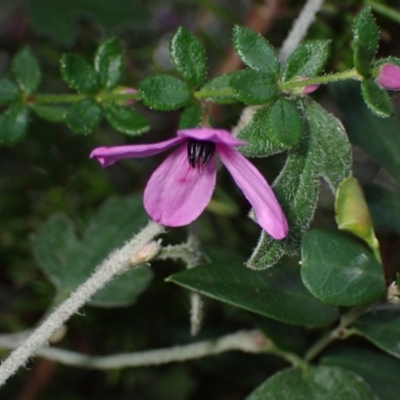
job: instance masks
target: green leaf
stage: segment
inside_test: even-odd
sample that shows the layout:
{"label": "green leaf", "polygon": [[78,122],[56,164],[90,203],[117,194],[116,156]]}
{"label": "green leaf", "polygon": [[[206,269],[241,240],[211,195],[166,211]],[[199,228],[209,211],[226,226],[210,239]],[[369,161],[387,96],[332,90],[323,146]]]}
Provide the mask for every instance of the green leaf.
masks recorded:
{"label": "green leaf", "polygon": [[322,230],[315,229],[308,232],[304,237],[302,245],[302,261],[301,276],[304,284],[315,297],[329,304],[340,306],[352,306],[367,303],[377,299],[385,293],[385,281],[383,273],[383,268],[371,253],[358,243],[336,233]]}
{"label": "green leaf", "polygon": [[189,103],[192,98],[192,94],[186,83],[181,80],[170,75],[160,74],[148,78],[142,81],[139,86],[139,91],[144,104],[157,110],[166,111],[177,109]]}
{"label": "green leaf", "polygon": [[206,56],[204,47],[200,41],[190,32],[184,28],[180,27],[171,39],[170,44],[170,52],[172,61],[177,70],[188,83],[191,86],[195,88],[202,84],[205,78],[207,70]]}
{"label": "green leaf", "polygon": [[244,267],[242,256],[230,250],[214,249],[207,254],[211,260],[209,264],[180,272],[171,276],[167,280],[217,300],[290,324],[313,326],[324,326],[335,320],[338,315],[338,310],[334,307],[326,305],[313,297],[302,284],[298,271],[286,265],[282,264],[264,272],[255,272]]}
{"label": "green leaf", "polygon": [[24,105],[19,103],[15,103],[8,108],[0,117],[0,143],[7,145],[14,145],[24,137],[26,133],[28,127],[29,119],[29,113],[28,108]]}
{"label": "green leaf", "polygon": [[335,352],[330,353],[323,357],[322,364],[329,366],[339,366],[351,370],[364,379],[371,387],[375,393],[379,396],[379,400],[398,400],[399,392],[400,362],[389,356],[379,352],[368,350],[364,348],[346,347],[345,348],[335,349]]}
{"label": "green leaf", "polygon": [[0,103],[7,103],[12,102],[16,100],[20,97],[20,94],[18,88],[15,84],[15,83],[10,80],[6,78],[0,78]]}
{"label": "green leaf", "polygon": [[70,107],[66,115],[66,122],[70,129],[77,133],[82,134],[86,134],[95,129],[100,122],[102,118],[102,111],[98,103],[92,98],[88,98],[82,100]]}
{"label": "green leaf", "polygon": [[365,102],[372,112],[379,117],[385,118],[390,117],[394,115],[394,108],[391,100],[387,92],[383,89],[372,79],[366,79],[361,83],[362,95]]}
{"label": "green leaf", "polygon": [[230,87],[230,80],[234,73],[226,73],[228,74],[223,74],[216,77],[207,82],[201,89],[201,92],[209,93],[211,94],[204,98],[208,101],[219,104],[229,104],[237,102],[236,98]]}
{"label": "green leaf", "polygon": [[309,78],[317,76],[323,69],[330,55],[330,40],[310,40],[300,45],[290,56],[284,68],[282,75],[283,81],[288,81],[295,77],[304,77]]}
{"label": "green leaf", "polygon": [[334,84],[334,90],[336,99],[342,114],[342,119],[352,143],[359,146],[377,162],[377,164],[383,167],[396,179],[400,182],[400,136],[398,133],[400,130],[400,116],[398,112],[394,118],[386,119],[379,118],[371,114],[360,96],[359,85],[341,82]]}
{"label": "green leaf", "polygon": [[269,110],[268,118],[267,122],[268,126],[268,130],[272,138],[277,144],[281,144],[288,149],[293,147],[299,143],[303,129],[302,124],[302,120],[296,107],[291,101],[281,97],[273,104]]}
{"label": "green leaf", "polygon": [[307,328],[287,324],[256,314],[252,314],[251,316],[257,326],[265,335],[269,339],[281,350],[298,354],[304,354],[308,347],[307,336]]}
{"label": "green leaf", "polygon": [[145,117],[140,114],[131,108],[113,103],[104,103],[103,108],[105,112],[105,115],[108,121],[113,127],[119,131],[129,135],[139,135],[148,131],[150,128],[149,124]]}
{"label": "green leaf", "polygon": [[276,82],[276,78],[270,74],[248,69],[239,71],[233,74],[230,80],[230,86],[239,100],[249,105],[260,105],[265,104],[276,99],[278,95],[278,86]]}
{"label": "green leaf", "polygon": [[124,68],[124,57],[122,48],[119,42],[116,38],[110,38],[102,43],[97,50],[94,61],[94,65],[100,79],[101,85],[103,89],[108,90],[112,89],[120,82]]}
{"label": "green leaf", "polygon": [[303,98],[298,105],[302,110],[304,117],[304,130],[299,145],[288,152],[288,156],[285,166],[273,186],[274,192],[283,208],[289,223],[289,235],[281,241],[275,241],[263,231],[258,244],[247,264],[249,268],[258,269],[266,268],[274,264],[284,255],[294,256],[298,254],[302,237],[307,230],[312,219],[317,202],[318,188],[318,176],[322,176],[329,184],[334,193],[342,181],[351,173],[351,149],[344,129],[340,121],[326,111],[310,98]]}
{"label": "green leaf", "polygon": [[391,308],[379,310],[374,310],[362,316],[354,323],[353,327],[357,329],[362,335],[381,349],[395,357],[400,358],[400,311],[398,307],[394,306]]}
{"label": "green leaf", "polygon": [[[107,257],[110,252],[119,247],[146,223],[148,218],[142,207],[142,195],[123,199],[111,199],[94,215],[82,240],[78,239],[73,223],[65,215],[57,214],[51,217],[34,237],[32,243],[35,256],[40,267],[56,287],[58,296],[62,298],[88,278],[97,266]],[[152,276],[151,270],[144,266],[129,270],[127,273],[117,277],[91,299],[90,304],[99,306],[112,307],[130,305],[147,288]]]}
{"label": "green leaf", "polygon": [[371,183],[364,186],[364,190],[372,217],[374,228],[384,233],[392,232],[400,234],[400,198],[398,192],[394,191],[375,183]]}
{"label": "green leaf", "polygon": [[354,373],[338,367],[311,367],[304,371],[297,369],[289,369],[278,372],[260,386],[245,399],[247,400],[328,400],[378,400],[367,384],[358,376]]}
{"label": "green leaf", "polygon": [[63,55],[61,59],[61,73],[63,78],[68,84],[72,88],[81,93],[88,94],[96,94],[100,89],[100,81],[97,73],[90,63],[76,54],[69,53]]}
{"label": "green leaf", "polygon": [[183,112],[180,119],[180,123],[179,125],[180,129],[185,129],[196,128],[200,126],[202,122],[203,116],[204,111],[202,106],[200,104],[194,103],[186,107]]}
{"label": "green leaf", "polygon": [[235,25],[233,32],[233,42],[236,52],[245,64],[252,69],[267,73],[275,78],[279,78],[280,64],[273,47],[258,33],[246,27]]}
{"label": "green leaf", "polygon": [[41,118],[54,123],[64,121],[68,108],[65,106],[56,106],[46,105],[32,104],[31,107],[34,112]]}
{"label": "green leaf", "polygon": [[370,7],[366,7],[357,15],[354,21],[353,36],[354,41],[353,44],[354,54],[353,59],[356,70],[363,76],[368,76],[370,71],[372,61],[377,51],[379,39],[379,29],[373,16]]}
{"label": "green leaf", "polygon": [[250,157],[265,157],[273,154],[282,152],[286,149],[284,145],[272,140],[269,130],[269,115],[270,113],[269,108],[262,108],[256,111],[250,110],[246,111],[253,114],[249,123],[245,127],[240,130],[238,137],[248,143],[246,146],[240,148],[240,151],[244,154]]}
{"label": "green leaf", "polygon": [[41,80],[41,74],[39,64],[37,58],[29,47],[26,47],[19,51],[13,59],[12,64],[12,70],[19,86],[21,90],[26,94],[30,94],[34,92],[38,87]]}

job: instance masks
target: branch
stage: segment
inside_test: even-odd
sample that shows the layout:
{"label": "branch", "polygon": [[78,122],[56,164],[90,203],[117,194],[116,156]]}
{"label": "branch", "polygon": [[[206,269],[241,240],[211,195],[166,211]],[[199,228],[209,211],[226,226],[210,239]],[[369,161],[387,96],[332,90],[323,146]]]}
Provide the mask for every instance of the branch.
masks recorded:
{"label": "branch", "polygon": [[315,18],[315,14],[320,10],[323,4],[324,0],[307,0],[307,2],[303,8],[299,16],[293,25],[292,29],[283,44],[281,49],[279,53],[279,58],[282,64],[284,64],[292,53],[299,45],[304,38],[310,26],[313,22]]}
{"label": "branch", "polygon": [[60,305],[51,313],[48,316],[39,327],[34,330],[22,345],[16,348],[0,366],[0,387],[12,375],[16,372],[18,368],[26,363],[28,359],[34,355],[39,348],[46,344],[53,333],[67,320],[81,308],[92,296],[115,276],[127,271],[132,265],[137,265],[148,261],[156,255],[159,249],[160,244],[155,242],[149,243],[154,237],[164,231],[163,227],[154,222],[150,221],[144,229],[121,248],[114,251],[97,268],[87,281],[82,284],[71,294],[69,298]]}
{"label": "branch", "polygon": [[339,325],[318,340],[314,344],[305,354],[304,359],[307,362],[309,362],[319,355],[323,350],[333,342],[339,339],[345,339],[351,335],[358,334],[356,330],[347,329],[350,325],[358,319],[367,309],[371,307],[371,304],[363,304],[365,305],[356,306],[350,309],[347,314],[343,315]]}
{"label": "branch", "polygon": [[[162,259],[173,259],[175,260],[180,259],[186,264],[186,268],[189,269],[193,268],[199,265],[201,257],[201,253],[199,249],[200,245],[195,230],[193,223],[189,228],[189,233],[187,242],[184,244],[164,247],[157,258]],[[191,335],[194,336],[199,333],[203,316],[203,302],[201,297],[198,293],[191,291],[190,294],[190,315]]]}
{"label": "branch", "polygon": [[[103,370],[157,365],[194,359],[218,354],[223,352],[235,350],[251,353],[274,352],[275,346],[257,330],[250,331],[241,331],[218,338],[180,346],[175,346],[170,348],[130,353],[125,353],[108,356],[91,356],[76,352],[50,347],[42,347],[37,350],[36,355],[66,365],[85,368],[90,368]],[[0,335],[0,347],[5,348],[12,349],[18,346],[18,341],[10,335]]]}

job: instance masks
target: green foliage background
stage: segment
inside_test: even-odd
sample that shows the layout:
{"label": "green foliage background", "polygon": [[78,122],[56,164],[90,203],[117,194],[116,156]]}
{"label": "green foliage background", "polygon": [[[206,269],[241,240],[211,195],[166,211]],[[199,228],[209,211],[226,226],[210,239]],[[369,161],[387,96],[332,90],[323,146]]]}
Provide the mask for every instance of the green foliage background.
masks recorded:
{"label": "green foliage background", "polygon": [[[71,228],[73,240],[88,240],[87,232],[107,198],[140,197],[149,176],[160,161],[160,157],[122,162],[105,171],[87,156],[95,146],[131,143],[132,139],[119,133],[108,123],[103,121],[90,136],[74,135],[65,124],[47,122],[32,113],[27,138],[13,147],[0,147],[0,332],[12,332],[30,328],[40,320],[58,293],[37,264],[41,256],[33,252],[33,246],[49,217],[55,213],[65,214],[59,218]],[[258,5],[257,1],[202,0],[152,1],[128,0],[2,0],[0,4],[0,77],[9,73],[12,57],[27,44],[39,59],[42,72],[41,92],[65,93],[69,90],[60,78],[59,61],[63,53],[72,52],[90,61],[98,45],[107,37],[118,36],[127,55],[123,84],[131,88],[153,73],[170,71],[172,67],[168,54],[168,41],[179,25],[196,34],[206,46],[209,62],[208,77],[213,76],[223,66],[231,48],[232,28],[234,24],[245,24],[250,14]],[[10,381],[0,394],[7,399],[36,399],[78,400],[82,399],[199,400],[243,399],[270,375],[287,365],[274,356],[227,353],[216,357],[158,367],[103,372],[71,368],[37,359]],[[172,346],[217,336],[239,329],[254,327],[254,318],[261,328],[273,315],[255,316],[251,312],[207,298],[204,326],[198,338],[190,338],[188,317],[189,293],[164,280],[184,267],[168,262],[158,261],[152,265],[154,276],[149,288],[140,295],[135,303],[122,308],[104,308],[86,307],[68,323],[68,333],[59,346],[91,354],[109,354]],[[398,156],[400,149],[399,118],[382,121],[373,116],[362,102],[358,91],[351,85],[342,83],[320,88],[314,98],[341,118],[355,147],[354,174],[364,185],[387,265],[386,276],[393,278],[400,265],[399,254],[394,251],[399,242],[400,222],[400,207],[398,203]],[[218,188],[213,202],[199,221],[203,243],[235,250],[240,264],[248,257],[257,241],[259,230],[254,222],[247,218],[248,205],[225,170],[219,176]],[[306,38],[315,40],[332,39],[332,53],[327,70],[342,70],[352,67],[351,22],[365,2],[328,0]],[[381,364],[392,363],[390,371],[400,370],[398,361],[379,352],[364,339],[352,339],[350,346],[340,343],[329,353],[323,355],[322,363],[328,366],[345,365],[365,378],[383,400],[396,399],[396,383],[387,378],[377,378],[374,363],[381,356]],[[179,112],[161,113],[141,108],[151,125],[150,133],[137,139],[134,143],[155,141],[171,137],[179,123]],[[287,1],[282,10],[264,33],[271,44],[279,48],[302,5],[296,1]],[[400,34],[400,24],[388,18],[377,16],[382,32],[379,56],[400,55],[397,38]],[[296,316],[288,302],[288,319],[281,319],[274,332],[295,329],[295,351],[300,353],[313,342],[316,331],[284,324]],[[334,228],[333,197],[323,186],[313,227]],[[272,182],[281,168],[287,155],[281,154],[254,163]],[[215,115],[216,125],[233,126],[242,107],[236,104],[228,107],[222,105]],[[185,238],[185,229],[178,229],[169,234],[167,241],[177,244]],[[336,307],[316,308],[329,321],[335,317]],[[367,318],[358,325],[374,338],[374,333]],[[174,280],[192,288],[188,274]],[[319,314],[310,316],[310,325],[318,326]],[[286,260],[288,267],[298,271],[296,260]],[[29,84],[35,85],[35,76],[26,78]],[[398,95],[392,98],[398,112]],[[395,6],[397,1],[386,1],[385,4]],[[196,279],[198,287],[204,283]]]}

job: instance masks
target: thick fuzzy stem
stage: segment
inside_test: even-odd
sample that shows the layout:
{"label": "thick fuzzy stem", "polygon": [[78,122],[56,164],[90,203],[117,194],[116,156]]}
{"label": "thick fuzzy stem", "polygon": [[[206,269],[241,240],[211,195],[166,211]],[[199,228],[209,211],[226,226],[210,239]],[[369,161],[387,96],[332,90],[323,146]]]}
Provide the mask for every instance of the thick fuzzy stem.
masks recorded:
{"label": "thick fuzzy stem", "polygon": [[[149,248],[148,243],[156,236],[163,232],[164,228],[156,223],[151,221],[144,229],[121,248],[114,251],[97,268],[87,281],[82,284],[72,293],[68,299],[61,304],[51,313],[48,316],[38,328],[34,330],[24,343],[11,353],[7,359],[0,365],[0,386],[34,355],[37,350],[42,346],[47,343],[52,334],[66,321],[82,307],[95,293],[106,285],[113,277],[126,271],[132,266],[148,261],[147,252]],[[150,245],[150,252],[157,254]]]}

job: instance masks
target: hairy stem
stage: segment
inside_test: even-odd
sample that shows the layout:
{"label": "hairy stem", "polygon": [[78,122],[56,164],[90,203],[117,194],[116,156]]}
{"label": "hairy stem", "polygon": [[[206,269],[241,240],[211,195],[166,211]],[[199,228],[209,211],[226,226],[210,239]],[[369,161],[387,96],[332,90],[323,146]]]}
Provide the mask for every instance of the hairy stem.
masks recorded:
{"label": "hairy stem", "polygon": [[102,92],[98,94],[93,96],[81,94],[36,94],[29,96],[26,100],[27,103],[32,104],[65,104],[76,103],[87,98],[94,97],[98,102],[105,101],[117,101],[140,100],[140,93],[112,93]]}
{"label": "hairy stem", "polygon": [[149,243],[153,238],[163,232],[164,228],[156,223],[151,221],[144,229],[121,248],[114,251],[97,268],[87,281],[82,284],[71,294],[69,298],[60,305],[51,313],[47,317],[38,328],[34,330],[24,343],[11,353],[7,359],[0,366],[0,387],[12,375],[16,372],[18,368],[26,363],[28,359],[34,355],[38,348],[46,344],[53,333],[67,320],[75,313],[100,289],[115,276],[124,272],[134,265],[149,261],[149,259],[157,254],[156,243],[153,241],[153,246]]}
{"label": "hairy stem", "polygon": [[[201,254],[199,249],[200,245],[193,224],[189,228],[189,233],[187,242],[181,245],[169,246],[164,248],[159,255],[159,259],[180,259],[186,264],[186,268],[189,269],[193,268],[199,265]],[[200,294],[191,291],[190,296],[190,324],[192,337],[199,333],[203,316],[203,302]]]}
{"label": "hairy stem", "polygon": [[280,89],[284,91],[290,90],[317,84],[322,84],[339,81],[340,80],[349,80],[349,79],[361,81],[364,78],[354,69],[344,71],[315,77],[302,80],[293,80],[286,82],[280,83]]}
{"label": "hairy stem", "polygon": [[292,53],[299,45],[306,35],[309,27],[311,25],[315,18],[316,13],[320,10],[323,4],[324,0],[308,0],[302,10],[299,16],[293,25],[292,29],[289,34],[285,40],[279,53],[279,58],[282,64],[284,64]]}
{"label": "hairy stem", "polygon": [[[174,362],[179,362],[218,354],[229,351],[235,350],[252,353],[274,352],[274,345],[257,330],[250,331],[241,331],[218,338],[180,346],[176,346],[169,348],[129,353],[125,353],[108,356],[91,356],[76,352],[50,347],[43,347],[38,349],[36,354],[41,357],[58,362],[62,364],[77,367],[99,369],[103,370],[110,369],[117,369],[129,367],[134,367],[158,365]],[[17,344],[10,335],[0,335],[0,347],[5,348],[15,348]]]}

